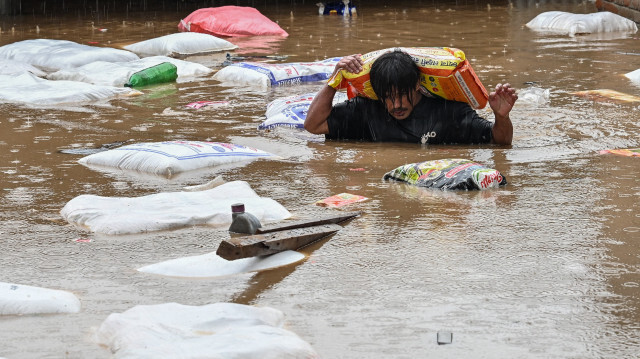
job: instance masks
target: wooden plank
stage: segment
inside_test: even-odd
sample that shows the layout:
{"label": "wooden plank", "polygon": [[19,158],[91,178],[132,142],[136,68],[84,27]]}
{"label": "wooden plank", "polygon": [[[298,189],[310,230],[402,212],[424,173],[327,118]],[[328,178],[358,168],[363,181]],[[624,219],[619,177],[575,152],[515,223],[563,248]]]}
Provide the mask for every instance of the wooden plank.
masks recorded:
{"label": "wooden plank", "polygon": [[231,260],[272,254],[287,250],[296,250],[312,243],[322,238],[339,231],[342,227],[335,224],[327,224],[323,225],[280,231],[271,233],[234,237],[227,240],[223,240],[218,247],[216,254],[224,259]]}
{"label": "wooden plank", "polygon": [[262,234],[285,230],[315,226],[326,224],[337,224],[356,217],[362,213],[360,212],[345,212],[341,213],[333,214],[327,216],[323,216],[311,219],[285,222],[269,225],[265,225],[257,230],[256,234]]}

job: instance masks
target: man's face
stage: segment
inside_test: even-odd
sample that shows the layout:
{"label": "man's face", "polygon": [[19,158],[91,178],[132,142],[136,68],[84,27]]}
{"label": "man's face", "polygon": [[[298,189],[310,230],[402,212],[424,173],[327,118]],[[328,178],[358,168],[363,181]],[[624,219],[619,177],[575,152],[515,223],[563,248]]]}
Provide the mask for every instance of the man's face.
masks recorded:
{"label": "man's face", "polygon": [[407,118],[412,113],[415,104],[417,104],[420,99],[420,94],[417,88],[406,96],[406,94],[401,96],[396,92],[394,96],[386,98],[384,102],[387,110],[391,116],[398,120],[403,120]]}

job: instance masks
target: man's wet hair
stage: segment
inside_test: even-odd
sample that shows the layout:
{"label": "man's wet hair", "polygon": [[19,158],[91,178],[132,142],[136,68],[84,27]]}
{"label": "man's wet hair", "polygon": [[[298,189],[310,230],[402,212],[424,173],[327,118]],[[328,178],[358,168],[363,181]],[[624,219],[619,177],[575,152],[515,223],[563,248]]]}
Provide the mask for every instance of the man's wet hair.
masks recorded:
{"label": "man's wet hair", "polygon": [[371,85],[378,98],[383,102],[387,99],[394,101],[396,95],[400,96],[407,95],[410,102],[413,96],[409,96],[416,89],[420,76],[420,70],[410,55],[400,50],[396,50],[382,55],[375,60],[370,71],[370,79]]}

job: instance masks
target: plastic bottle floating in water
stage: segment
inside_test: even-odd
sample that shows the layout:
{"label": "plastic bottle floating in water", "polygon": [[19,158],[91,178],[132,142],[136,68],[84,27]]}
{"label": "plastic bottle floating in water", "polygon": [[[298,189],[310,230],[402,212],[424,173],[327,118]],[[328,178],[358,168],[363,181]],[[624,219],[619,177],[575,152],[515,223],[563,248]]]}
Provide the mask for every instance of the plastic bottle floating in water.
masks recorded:
{"label": "plastic bottle floating in water", "polygon": [[169,82],[174,82],[177,78],[177,67],[173,64],[169,62],[164,62],[137,72],[131,75],[127,84],[124,85],[127,87],[138,87]]}
{"label": "plastic bottle floating in water", "polygon": [[254,234],[258,231],[256,230],[261,227],[261,224],[257,217],[249,213],[245,212],[244,204],[240,203],[236,203],[231,206],[232,212],[232,222],[228,231],[236,233]]}

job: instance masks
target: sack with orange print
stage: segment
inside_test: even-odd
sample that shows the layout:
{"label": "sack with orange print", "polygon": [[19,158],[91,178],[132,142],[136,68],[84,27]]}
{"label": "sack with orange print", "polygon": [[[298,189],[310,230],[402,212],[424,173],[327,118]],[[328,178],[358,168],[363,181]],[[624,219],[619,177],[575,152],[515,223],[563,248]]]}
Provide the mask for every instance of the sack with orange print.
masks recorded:
{"label": "sack with orange print", "polygon": [[374,99],[378,99],[371,86],[369,73],[372,65],[379,56],[396,50],[400,50],[410,55],[419,67],[421,73],[420,78],[421,89],[424,94],[455,101],[465,102],[477,109],[484,108],[488,100],[488,93],[471,67],[463,51],[455,48],[439,47],[400,47],[380,50],[368,53],[361,56],[364,63],[363,70],[356,74],[343,70],[338,72],[328,80],[328,84],[335,89],[346,89],[350,99],[356,95]]}

